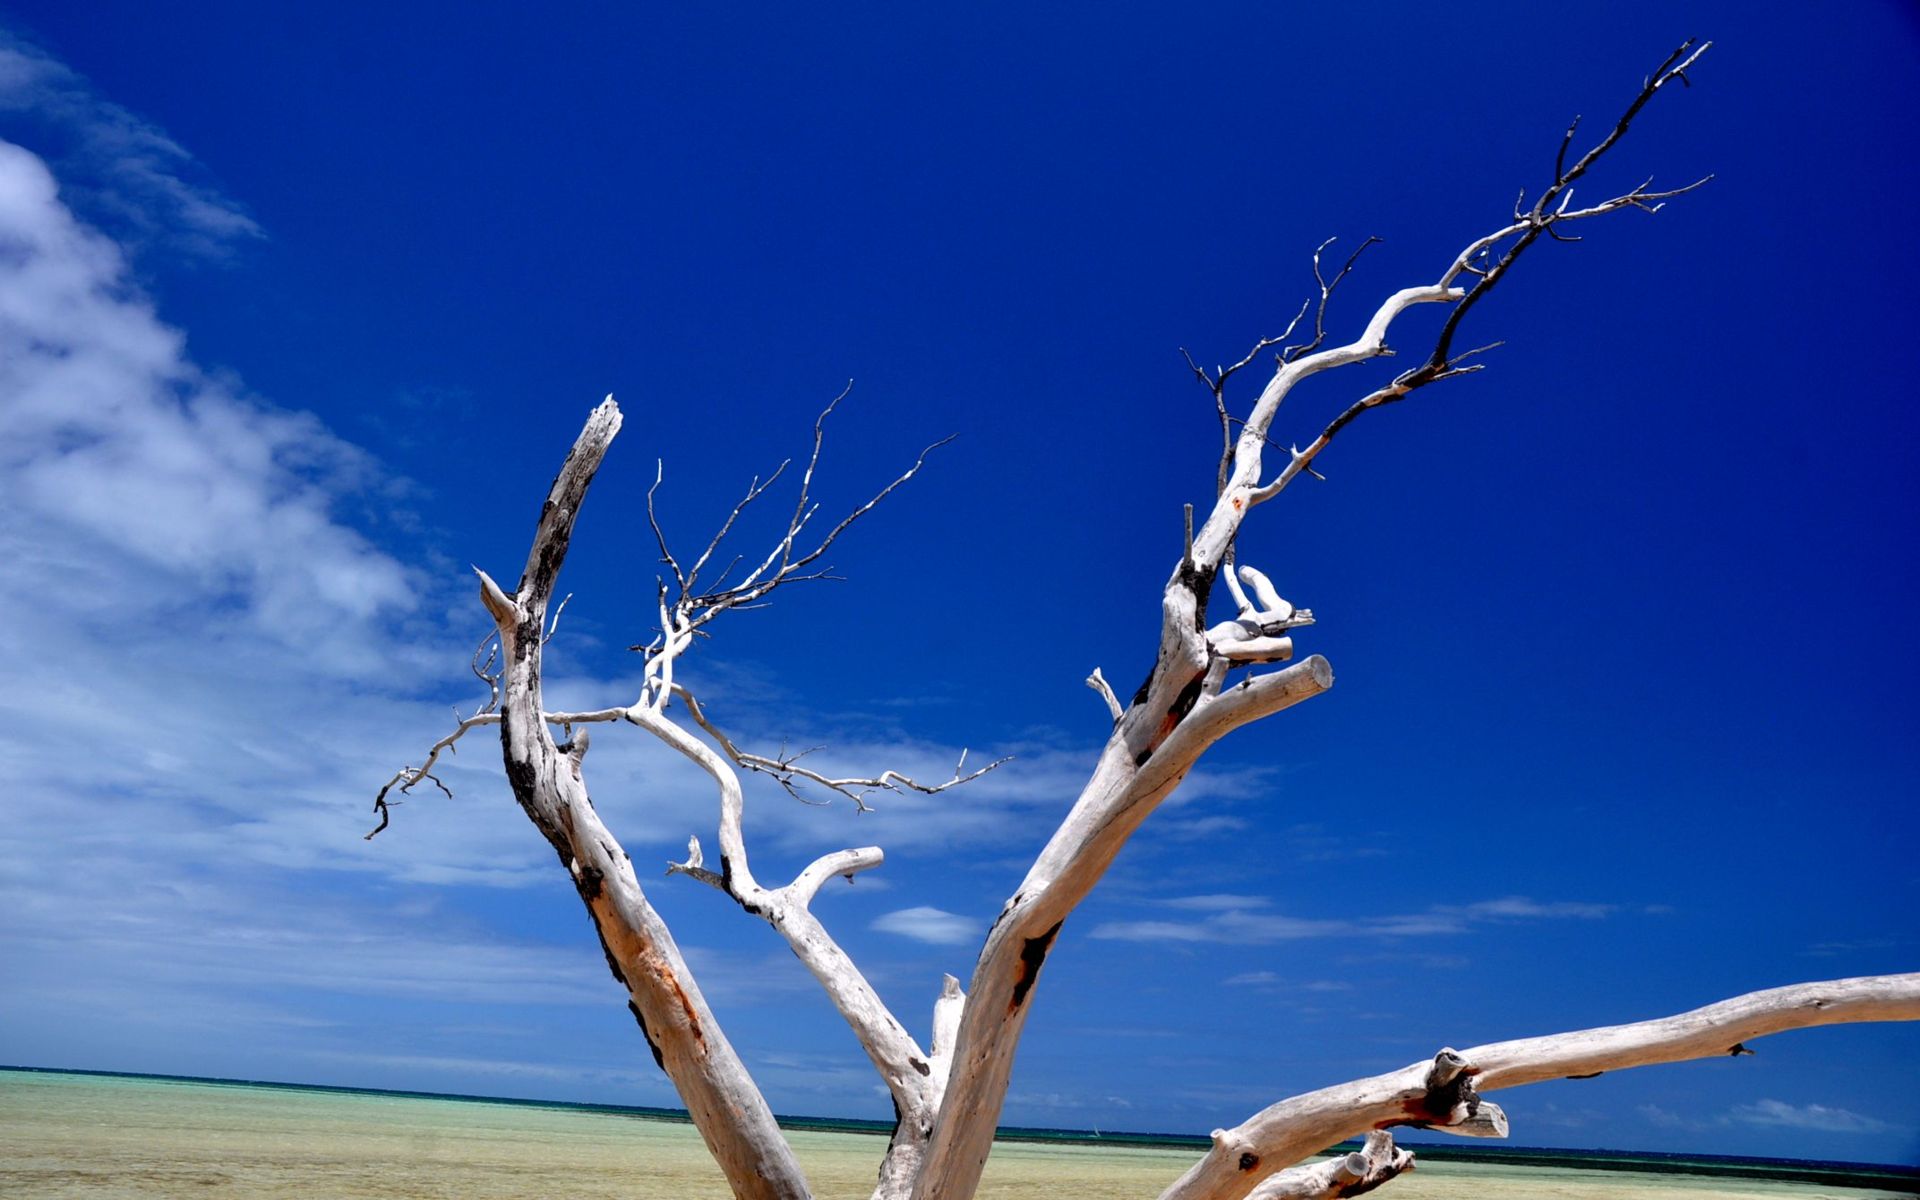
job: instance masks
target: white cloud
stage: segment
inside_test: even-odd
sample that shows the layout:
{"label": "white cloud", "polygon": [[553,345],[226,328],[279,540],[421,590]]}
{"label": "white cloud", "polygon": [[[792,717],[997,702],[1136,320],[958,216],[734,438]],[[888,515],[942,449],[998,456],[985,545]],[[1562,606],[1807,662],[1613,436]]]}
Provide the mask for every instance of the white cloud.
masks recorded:
{"label": "white cloud", "polygon": [[1269,970],[1262,970],[1237,974],[1223,981],[1226,986],[1246,986],[1261,987],[1279,984],[1280,978],[1276,972]]}
{"label": "white cloud", "polygon": [[1205,894],[1173,898],[1160,902],[1168,909],[1207,912],[1201,919],[1113,921],[1100,924],[1091,932],[1093,938],[1131,941],[1222,942],[1253,944],[1321,938],[1387,938],[1461,934],[1479,924],[1527,920],[1596,919],[1615,911],[1613,906],[1572,902],[1543,902],[1517,896],[1453,906],[1438,906],[1421,913],[1358,918],[1301,918],[1270,911],[1266,897],[1225,894]]}
{"label": "white cloud", "polygon": [[1251,827],[1251,823],[1246,819],[1229,815],[1217,814],[1195,818],[1188,818],[1177,816],[1165,817],[1156,821],[1153,827],[1158,835],[1177,841],[1195,841],[1221,834],[1237,832]]}
{"label": "white cloud", "polygon": [[1677,1113],[1654,1104],[1641,1104],[1636,1110],[1648,1123],[1664,1128],[1698,1132],[1716,1129],[1724,1130],[1739,1125],[1820,1133],[1857,1134],[1874,1134],[1906,1131],[1892,1123],[1845,1109],[1818,1104],[1796,1105],[1776,1099],[1764,1099],[1734,1107],[1723,1113],[1704,1119]]}
{"label": "white cloud", "polygon": [[[412,841],[362,842],[379,773],[412,757],[446,725],[445,707],[410,694],[414,678],[443,679],[465,663],[456,641],[418,615],[419,577],[333,511],[378,489],[373,462],[306,414],[277,410],[196,365],[133,282],[123,249],[75,217],[41,158],[0,141],[0,551],[8,582],[0,592],[0,654],[10,677],[0,693],[0,774],[11,819],[0,827],[0,961],[7,961],[9,1012],[34,1004],[45,1031],[83,1011],[109,1021],[137,993],[143,1019],[237,1012],[231,992],[311,987],[374,997],[497,996],[504,1004],[605,1002],[595,959],[471,932],[423,931],[336,890],[314,891],[314,872],[356,871],[397,880],[518,884],[552,871],[549,853],[495,784],[485,754],[448,772],[462,800],[407,808]],[[46,64],[0,46],[0,91],[15,104]],[[198,208],[191,216],[209,236],[224,226]],[[31,1046],[34,1030],[12,1019],[7,1027]],[[241,1013],[256,1028],[270,1015]]]}
{"label": "white cloud", "polygon": [[1509,896],[1456,907],[1440,906],[1434,911],[1456,913],[1470,920],[1513,920],[1536,919],[1600,919],[1618,910],[1616,905],[1562,901],[1554,902],[1540,902],[1524,896]]}
{"label": "white cloud", "polygon": [[57,149],[57,160],[69,189],[97,221],[112,226],[123,239],[154,241],[204,257],[220,257],[236,243],[262,237],[261,227],[232,201],[208,184],[188,179],[200,169],[191,155],[160,129],[97,95],[85,80],[68,67],[12,36],[0,31],[0,114],[33,122]]}
{"label": "white cloud", "polygon": [[1727,1115],[1735,1122],[1751,1125],[1831,1133],[1867,1134],[1888,1132],[1896,1129],[1890,1123],[1844,1109],[1817,1104],[1795,1105],[1775,1099],[1765,1099],[1736,1107]]}
{"label": "white cloud", "polygon": [[[20,997],[30,980],[72,1006],[109,1014],[131,989],[180,1018],[231,1009],[222,989],[308,988],[316,978],[345,994],[427,999],[486,994],[506,1003],[607,1003],[598,956],[531,947],[478,930],[440,939],[431,918],[371,910],[349,888],[403,885],[523,887],[556,879],[550,851],[511,801],[484,729],[441,772],[457,798],[415,794],[380,840],[364,842],[373,790],[448,728],[443,680],[468,702],[471,629],[442,627],[437,612],[466,610],[394,555],[335,512],[385,494],[378,465],[308,414],[280,411],[198,364],[134,282],[123,247],[76,217],[46,163],[26,149],[0,142],[0,552],[9,585],[0,592],[0,657],[10,669],[0,700],[0,774],[9,811],[33,817],[0,824],[0,956]],[[1083,783],[1090,752],[1037,744],[960,795],[875,797],[876,814],[800,806],[771,786],[753,791],[755,843],[771,859],[878,839],[895,849],[1036,840]],[[632,732],[596,742],[592,775],[599,806],[636,856],[713,827],[712,785],[694,767]],[[937,780],[951,771],[957,747],[874,736],[869,728],[817,756],[819,764],[854,774],[891,766]],[[791,732],[746,690],[718,687],[711,702],[741,737]],[[928,909],[880,927],[944,945],[976,939],[977,923]],[[552,676],[552,698],[593,707],[635,694],[632,679]],[[690,947],[710,991],[746,994],[725,963]],[[0,52],[0,93],[22,96],[21,70],[51,71],[46,63]],[[1195,778],[1198,792],[1237,787],[1225,773]],[[563,662],[572,634],[565,627],[553,650]]]}
{"label": "white cloud", "polygon": [[374,476],[366,456],[328,433],[313,416],[273,410],[204,374],[185,357],[183,337],[162,323],[131,282],[124,257],[113,243],[79,223],[60,199],[54,178],[40,159],[20,147],[0,142],[0,499],[7,511],[0,533],[10,558],[47,590],[25,596],[17,585],[10,604],[53,602],[76,619],[101,624],[187,622],[196,608],[225,612],[293,646],[327,638],[333,652],[310,656],[315,669],[373,666],[372,628],[381,617],[410,609],[415,592],[405,568],[330,515],[340,496],[367,487]]}
{"label": "white cloud", "polygon": [[1265,897],[1236,894],[1202,894],[1169,899],[1164,902],[1166,907],[1183,910],[1210,911],[1222,911],[1260,907],[1269,903]]}
{"label": "white cloud", "polygon": [[929,906],[918,906],[885,914],[873,921],[871,927],[878,931],[891,933],[936,945],[954,945],[972,942],[978,937],[978,924],[972,920]]}
{"label": "white cloud", "polygon": [[1232,975],[1222,982],[1225,986],[1254,988],[1265,991],[1283,990],[1304,993],[1326,994],[1353,990],[1353,984],[1343,980],[1314,979],[1310,980],[1294,980],[1285,978],[1272,970],[1259,970]]}

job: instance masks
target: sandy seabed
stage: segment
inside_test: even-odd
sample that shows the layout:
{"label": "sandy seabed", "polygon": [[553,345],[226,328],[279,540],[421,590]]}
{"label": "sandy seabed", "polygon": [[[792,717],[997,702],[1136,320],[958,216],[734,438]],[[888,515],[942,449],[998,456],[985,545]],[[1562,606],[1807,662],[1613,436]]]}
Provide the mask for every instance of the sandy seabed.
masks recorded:
{"label": "sandy seabed", "polygon": [[[691,1126],[610,1114],[497,1104],[129,1079],[6,1073],[0,1076],[0,1195],[38,1198],[285,1197],[303,1200],[540,1200],[560,1196],[591,1200],[728,1200],[729,1193]],[[1545,1168],[1429,1163],[1377,1193],[1405,1200],[1590,1200],[1627,1195],[1653,1200],[1884,1200],[1909,1194],[1874,1190]],[[984,1199],[1138,1200],[1153,1197],[1195,1159],[1193,1151],[1007,1143],[996,1147],[979,1194]],[[820,1200],[866,1200],[884,1141],[871,1135],[799,1131],[790,1135]]]}

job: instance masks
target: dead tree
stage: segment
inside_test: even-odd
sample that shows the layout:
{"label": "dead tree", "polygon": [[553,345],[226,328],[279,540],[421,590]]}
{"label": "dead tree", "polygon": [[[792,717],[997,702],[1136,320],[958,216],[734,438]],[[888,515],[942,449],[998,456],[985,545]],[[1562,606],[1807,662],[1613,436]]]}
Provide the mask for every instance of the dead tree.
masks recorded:
{"label": "dead tree", "polygon": [[[1234,560],[1242,523],[1296,480],[1355,419],[1433,384],[1480,371],[1483,350],[1456,347],[1461,322],[1537,243],[1572,240],[1569,225],[1627,210],[1650,212],[1706,181],[1658,191],[1650,181],[1595,203],[1575,205],[1575,189],[1660,91],[1686,77],[1706,47],[1687,42],[1665,59],[1606,133],[1575,158],[1576,121],[1561,141],[1549,185],[1449,260],[1436,279],[1388,295],[1353,340],[1329,344],[1329,305],[1360,253],[1329,275],[1314,254],[1316,292],[1287,328],[1226,369],[1192,368],[1213,397],[1222,434],[1215,503],[1197,524],[1189,507],[1183,548],[1163,590],[1157,650],[1146,682],[1124,703],[1096,668],[1087,682],[1102,698],[1113,724],[1087,784],[992,925],[965,992],[948,976],[934,1002],[928,1043],[916,1041],[809,907],[823,883],[881,865],[878,846],[828,852],[782,885],[755,877],[743,836],[742,770],[828,790],[861,805],[875,791],[944,791],[999,764],[924,784],[888,770],[863,779],[828,776],[793,756],[746,752],[717,726],[675,673],[704,627],[727,611],[762,603],[782,586],[823,576],[822,556],[846,529],[919,471],[926,455],[866,504],[817,535],[813,483],[827,414],[822,413],[785,530],[761,556],[719,562],[736,522],[782,475],[755,481],[696,557],[677,556],[654,521],[664,572],[638,697],[594,711],[554,712],[543,707],[541,654],[558,616],[554,588],[583,499],[622,418],[611,397],[593,412],[551,486],[519,584],[510,592],[480,571],[480,594],[495,627],[473,664],[490,700],[383,788],[374,804],[383,830],[396,795],[430,780],[438,757],[475,726],[499,726],[507,777],[518,802],[553,847],[584,902],[654,1058],[673,1081],[737,1197],[807,1198],[808,1184],[762,1095],[724,1035],[670,933],[648,902],[629,858],[590,804],[583,768],[593,724],[638,725],[711,777],[718,797],[717,863],[709,866],[697,838],[670,871],[710,885],[777,930],[826,991],[891,1093],[899,1119],[880,1166],[875,1200],[967,1200],[978,1186],[1038,981],[1063,923],[1100,880],[1128,839],[1220,738],[1330,689],[1333,671],[1317,653],[1294,662],[1294,633],[1314,618],[1282,597],[1266,573]],[[1408,1168],[1413,1159],[1383,1131],[1395,1125],[1504,1137],[1507,1118],[1483,1093],[1526,1083],[1745,1051],[1745,1041],[1786,1029],[1849,1021],[1920,1019],[1920,974],[1829,981],[1755,993],[1661,1020],[1440,1052],[1429,1062],[1284,1100],[1213,1136],[1211,1151],[1163,1193],[1162,1200],[1341,1196],[1366,1191]],[[1390,355],[1388,334],[1403,312],[1428,303],[1448,309],[1435,340],[1414,366],[1354,401],[1311,440],[1267,463],[1277,413],[1294,388],[1311,376]],[[1228,401],[1228,382],[1270,353],[1273,368],[1258,396],[1243,410]],[[1297,1165],[1329,1146],[1365,1133],[1365,1150],[1309,1166]]]}

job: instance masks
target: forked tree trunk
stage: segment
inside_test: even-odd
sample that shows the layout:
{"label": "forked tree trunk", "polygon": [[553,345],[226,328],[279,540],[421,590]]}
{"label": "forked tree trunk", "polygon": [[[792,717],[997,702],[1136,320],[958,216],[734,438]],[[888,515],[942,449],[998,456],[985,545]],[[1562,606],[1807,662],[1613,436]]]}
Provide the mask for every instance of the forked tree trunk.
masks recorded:
{"label": "forked tree trunk", "polygon": [[[809,490],[820,449],[820,422],[785,536],[734,584],[696,582],[736,519],[773,482],[756,480],[704,552],[684,568],[646,511],[679,594],[662,581],[660,634],[648,646],[641,696],[631,704],[565,715],[542,709],[541,656],[552,594],[585,493],[622,419],[610,398],[593,413],[551,487],[518,588],[511,596],[481,572],[481,596],[496,623],[503,659],[494,700],[434,746],[423,766],[403,768],[374,801],[385,829],[387,795],[428,779],[436,758],[472,727],[500,723],[505,769],[517,800],[555,850],[578,890],[655,1059],[671,1078],[736,1196],[749,1200],[804,1200],[809,1187],[764,1098],[725,1037],[670,934],[644,896],[627,855],[594,812],[582,774],[591,723],[638,725],[705,770],[718,787],[720,869],[706,869],[696,840],[673,870],[709,884],[776,929],[823,987],[891,1093],[899,1120],[882,1162],[874,1200],[970,1200],[977,1190],[1043,968],[1067,919],[1098,883],[1132,834],[1223,736],[1330,689],[1332,668],[1318,655],[1264,673],[1293,657],[1292,630],[1311,623],[1258,570],[1234,562],[1239,532],[1250,511],[1281,493],[1356,418],[1432,383],[1479,369],[1451,346],[1461,319],[1531,245],[1563,223],[1628,209],[1650,210],[1691,187],[1656,193],[1648,184],[1582,209],[1571,208],[1572,186],[1618,139],[1658,89],[1685,74],[1704,48],[1687,43],[1655,70],[1611,132],[1569,166],[1563,141],[1552,184],[1508,225],[1467,245],[1435,282],[1391,293],[1352,342],[1325,347],[1327,302],[1354,260],[1329,280],[1314,263],[1320,290],[1311,341],[1279,351],[1276,368],[1243,420],[1228,413],[1225,381],[1293,332],[1263,341],[1236,366],[1200,375],[1217,401],[1224,439],[1214,504],[1197,529],[1189,509],[1182,554],[1163,591],[1158,650],[1146,683],[1123,705],[1097,669],[1091,678],[1114,722],[1089,782],[991,927],[966,995],[950,977],[935,1004],[930,1048],[924,1052],[809,907],[824,882],[881,865],[882,851],[872,846],[823,854],[784,887],[761,886],[747,860],[739,770],[763,771],[790,788],[802,781],[854,799],[875,791],[937,792],[971,778],[960,765],[949,782],[925,787],[890,770],[865,779],[835,779],[787,758],[742,752],[674,678],[675,663],[719,612],[760,602],[779,585],[826,576],[817,561],[840,533],[919,470],[921,461],[805,551],[797,541],[814,513]],[[1234,1129],[1214,1132],[1210,1151],[1162,1194],[1162,1200],[1307,1200],[1360,1194],[1409,1169],[1413,1160],[1383,1130],[1401,1124],[1473,1136],[1505,1136],[1507,1117],[1482,1092],[1646,1064],[1745,1052],[1744,1042],[1779,1030],[1850,1021],[1920,1019],[1920,975],[1893,975],[1772,989],[1656,1021],[1481,1046],[1276,1103]],[[1317,437],[1269,472],[1264,461],[1276,412],[1295,386],[1313,375],[1387,355],[1389,327],[1411,306],[1449,306],[1432,351],[1416,366],[1346,407]],[[1296,1165],[1333,1143],[1366,1133],[1364,1150],[1313,1166]],[[1232,594],[1234,616],[1208,625],[1215,583]],[[694,730],[665,715],[671,700],[682,699]],[[553,740],[555,725],[577,730],[564,746]]]}
{"label": "forked tree trunk", "polygon": [[589,799],[581,769],[589,738],[582,729],[564,751],[554,743],[542,705],[541,656],[547,608],[584,494],[622,420],[610,397],[590,418],[550,490],[518,590],[509,597],[482,573],[482,597],[497,624],[503,651],[501,736],[506,773],[517,801],[554,848],[590,912],[614,976],[627,991],[629,1005],[658,1064],[671,1077],[704,1140],[735,1193],[744,1200],[806,1200],[810,1195],[806,1180],[761,1093],[715,1019],[667,927],[647,901],[627,856],[599,819]]}

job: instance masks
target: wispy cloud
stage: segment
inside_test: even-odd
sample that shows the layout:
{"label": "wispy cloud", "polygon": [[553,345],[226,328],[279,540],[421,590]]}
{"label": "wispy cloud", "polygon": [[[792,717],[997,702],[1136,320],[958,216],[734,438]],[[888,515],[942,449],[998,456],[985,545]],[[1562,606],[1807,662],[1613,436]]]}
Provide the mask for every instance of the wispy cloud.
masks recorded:
{"label": "wispy cloud", "polygon": [[1531,920],[1544,919],[1600,919],[1617,911],[1617,906],[1608,904],[1560,901],[1554,902],[1540,902],[1523,896],[1510,896],[1458,906],[1440,906],[1433,910],[1438,913],[1455,914],[1469,921]]}
{"label": "wispy cloud", "polygon": [[[439,679],[461,654],[422,599],[423,579],[335,511],[383,494],[377,464],[310,415],[278,409],[188,358],[185,335],[162,322],[115,241],[78,219],[45,161],[27,149],[0,141],[0,559],[9,565],[0,598],[0,651],[10,675],[0,694],[0,770],[11,811],[33,817],[0,827],[0,955],[8,964],[10,1014],[37,1003],[42,1032],[85,1012],[112,1023],[133,1003],[144,1021],[170,1011],[181,1029],[201,1018],[285,1026],[260,996],[321,991],[362,997],[495,996],[503,1003],[574,1004],[605,997],[593,961],[468,930],[457,934],[375,909],[321,882],[343,869],[389,879],[518,884],[552,865],[511,806],[467,801],[408,809],[423,837],[388,847],[358,837],[377,762],[402,763],[446,723],[445,708],[415,693],[414,678]],[[249,227],[187,184],[163,188],[164,147],[155,133],[96,105],[63,69],[14,46],[0,46],[0,104],[64,95],[73,119],[120,131],[126,201],[173,207],[152,220],[224,237]],[[448,774],[460,784],[474,783],[485,757]]]}
{"label": "wispy cloud", "polygon": [[1178,910],[1205,911],[1227,911],[1260,907],[1268,903],[1267,898],[1253,895],[1215,893],[1172,898],[1165,901],[1163,906]]}
{"label": "wispy cloud", "polygon": [[1320,938],[1389,938],[1460,934],[1482,924],[1559,919],[1600,919],[1617,910],[1612,905],[1572,902],[1542,902],[1518,895],[1460,905],[1436,906],[1420,913],[1354,918],[1300,918],[1272,911],[1265,897],[1225,894],[1205,894],[1167,899],[1161,906],[1178,911],[1202,911],[1210,914],[1200,919],[1157,919],[1105,922],[1092,931],[1093,938],[1132,941],[1222,942],[1253,944]]}
{"label": "wispy cloud", "polygon": [[884,914],[872,922],[873,929],[936,945],[958,945],[974,941],[978,937],[979,925],[973,920],[929,906],[917,906]]}
{"label": "wispy cloud", "polygon": [[202,176],[205,172],[190,154],[163,131],[97,94],[87,81],[70,68],[16,37],[0,30],[0,116],[33,128],[59,165],[68,199],[85,209],[90,220],[111,229],[121,241],[158,242],[199,257],[222,257],[236,244],[263,236],[259,224]]}
{"label": "wispy cloud", "polygon": [[1237,974],[1227,978],[1223,982],[1225,986],[1240,987],[1264,987],[1276,985],[1280,982],[1280,976],[1276,972],[1269,970],[1262,970]]}
{"label": "wispy cloud", "polygon": [[1835,957],[1885,951],[1898,949],[1902,943],[1892,938],[1871,938],[1852,941],[1829,941],[1812,944],[1802,951],[1803,955],[1813,957]]}
{"label": "wispy cloud", "polygon": [[1251,827],[1251,822],[1243,818],[1225,814],[1214,814],[1200,817],[1170,816],[1157,820],[1153,827],[1159,836],[1175,841],[1196,841],[1224,834],[1236,833]]}
{"label": "wispy cloud", "polygon": [[405,568],[330,514],[340,496],[370,487],[376,476],[366,455],[328,433],[312,415],[274,410],[201,371],[185,357],[183,336],[162,323],[132,283],[124,257],[113,243],[74,219],[44,162],[21,147],[0,143],[0,232],[7,250],[0,267],[0,490],[8,513],[0,532],[10,559],[59,589],[69,615],[97,626],[180,622],[190,606],[208,607],[293,645],[327,639],[336,649],[310,659],[315,669],[365,664],[373,622],[412,607],[415,592]]}
{"label": "wispy cloud", "polygon": [[[137,989],[151,1012],[272,1023],[268,1004],[241,1011],[231,992],[443,999],[484,994],[504,1004],[606,1004],[609,989],[597,956],[494,937],[479,927],[452,937],[430,917],[370,909],[354,889],[432,886],[520,888],[554,878],[552,855],[511,802],[483,732],[443,772],[457,799],[415,797],[378,842],[362,841],[372,790],[449,726],[444,680],[463,682],[472,623],[446,624],[450,588],[410,566],[397,532],[383,545],[356,518],[391,494],[381,465],[308,414],[279,409],[188,356],[186,334],[167,325],[138,286],[123,245],[78,217],[45,160],[22,147],[0,142],[0,553],[9,586],[0,592],[0,653],[10,670],[0,701],[0,772],[12,810],[35,818],[0,827],[0,954],[18,998],[30,981],[69,1010],[109,1014]],[[753,830],[770,857],[880,839],[892,848],[1032,842],[1083,781],[1088,752],[1041,743],[961,795],[882,797],[854,834],[851,808],[811,809],[766,786],[753,792]],[[208,238],[248,235],[252,226],[195,185],[155,174],[189,162],[157,133],[91,96],[69,71],[20,46],[0,45],[0,104],[50,103],[103,154],[116,147],[120,201],[149,205],[150,227],[191,228]],[[593,782],[602,809],[636,855],[713,828],[711,782],[637,733],[596,744]],[[892,767],[937,780],[951,770],[958,748],[852,726],[817,761],[850,774]],[[975,940],[981,923],[930,908],[881,920],[880,930],[945,945]],[[715,709],[742,738],[789,733],[747,688],[716,688]],[[749,995],[771,974],[689,947],[710,993]],[[557,702],[631,697],[634,680],[555,671],[549,692]],[[1225,773],[1195,778],[1198,793],[1237,787]],[[61,830],[60,854],[46,853],[43,829]],[[552,648],[562,664],[575,634],[565,630]]]}
{"label": "wispy cloud", "polygon": [[1294,856],[1304,862],[1325,862],[1382,857],[1389,851],[1372,840],[1377,834],[1342,832],[1338,834],[1329,833],[1320,823],[1296,824],[1287,830],[1287,842]]}
{"label": "wispy cloud", "polygon": [[1298,979],[1285,976],[1269,969],[1235,974],[1223,980],[1223,986],[1254,989],[1259,991],[1322,994],[1346,992],[1354,990],[1354,984],[1345,980],[1313,979]]}
{"label": "wispy cloud", "polygon": [[1896,1128],[1890,1123],[1845,1109],[1817,1104],[1796,1105],[1774,1099],[1765,1099],[1735,1107],[1728,1115],[1731,1120],[1741,1124],[1831,1133],[1868,1134],[1890,1132]]}
{"label": "wispy cloud", "polygon": [[1638,1106],[1636,1111],[1647,1122],[1658,1127],[1696,1132],[1742,1126],[1834,1134],[1876,1134],[1908,1131],[1902,1127],[1881,1119],[1842,1108],[1813,1103],[1798,1105],[1775,1099],[1764,1099],[1738,1105],[1727,1111],[1703,1117],[1679,1113],[1651,1103]]}

